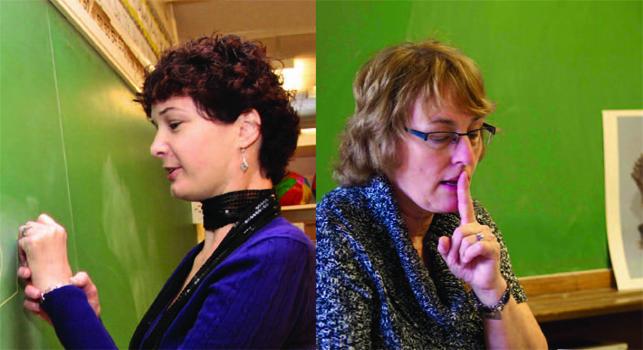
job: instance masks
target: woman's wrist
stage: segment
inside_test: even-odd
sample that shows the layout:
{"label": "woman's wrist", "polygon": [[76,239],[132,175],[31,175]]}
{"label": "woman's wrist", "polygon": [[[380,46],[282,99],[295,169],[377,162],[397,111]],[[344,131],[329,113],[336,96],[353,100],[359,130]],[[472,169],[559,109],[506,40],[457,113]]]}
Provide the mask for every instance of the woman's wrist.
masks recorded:
{"label": "woman's wrist", "polygon": [[34,286],[42,291],[44,291],[58,285],[62,285],[71,284],[72,272],[67,263],[63,266],[53,269],[50,267],[41,271],[36,269],[32,269],[33,273],[32,281]]}
{"label": "woman's wrist", "polygon": [[43,281],[40,285],[33,285],[37,288],[43,293],[45,293],[54,289],[61,286],[72,284],[71,282],[71,278],[61,278],[57,279],[48,279],[47,281]]}
{"label": "woman's wrist", "polygon": [[499,320],[502,318],[501,313],[510,300],[511,294],[511,290],[508,284],[504,291],[495,303],[491,305],[483,303],[474,293],[475,305],[481,317],[485,319],[492,319]]}
{"label": "woman's wrist", "polygon": [[480,288],[476,289],[474,286],[473,291],[478,299],[483,305],[490,306],[495,305],[500,299],[508,288],[508,285],[504,278],[501,277],[491,288],[487,289]]}
{"label": "woman's wrist", "polygon": [[50,287],[41,292],[40,298],[40,302],[46,301],[45,300],[46,298],[49,293],[54,291],[60,288],[72,285],[71,281],[68,281],[70,282],[57,284]]}

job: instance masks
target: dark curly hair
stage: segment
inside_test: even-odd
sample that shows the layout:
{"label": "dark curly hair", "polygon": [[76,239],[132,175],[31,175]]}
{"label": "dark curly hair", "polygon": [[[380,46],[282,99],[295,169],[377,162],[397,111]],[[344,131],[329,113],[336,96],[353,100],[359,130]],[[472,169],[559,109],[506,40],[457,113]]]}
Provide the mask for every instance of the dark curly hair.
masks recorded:
{"label": "dark curly hair", "polygon": [[259,162],[263,174],[277,184],[285,174],[285,168],[296,147],[299,130],[299,117],[289,102],[292,96],[282,88],[280,79],[274,72],[266,53],[265,46],[258,42],[246,41],[235,35],[214,35],[193,40],[163,53],[154,70],[146,75],[142,93],[138,93],[135,101],[141,103],[149,119],[153,104],[164,101],[175,96],[188,96],[192,98],[196,106],[209,117],[229,124],[235,122],[240,114],[254,109],[260,114],[262,142],[259,152]]}

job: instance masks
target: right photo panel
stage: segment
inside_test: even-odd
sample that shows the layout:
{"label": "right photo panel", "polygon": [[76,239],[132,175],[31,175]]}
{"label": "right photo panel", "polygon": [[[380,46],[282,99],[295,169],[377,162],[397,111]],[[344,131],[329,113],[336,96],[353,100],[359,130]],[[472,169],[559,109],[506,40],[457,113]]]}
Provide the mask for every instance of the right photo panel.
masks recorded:
{"label": "right photo panel", "polygon": [[[350,348],[424,349],[443,348],[596,348],[614,349],[643,348],[643,287],[618,290],[611,262],[620,258],[609,255],[606,217],[602,110],[641,110],[643,106],[643,4],[637,1],[558,1],[319,1],[316,5],[317,24],[316,265],[316,345],[321,349]],[[643,222],[643,202],[638,192],[623,197],[632,199],[631,216]],[[643,245],[635,242],[636,249],[640,258]],[[608,230],[620,233],[621,226]]]}

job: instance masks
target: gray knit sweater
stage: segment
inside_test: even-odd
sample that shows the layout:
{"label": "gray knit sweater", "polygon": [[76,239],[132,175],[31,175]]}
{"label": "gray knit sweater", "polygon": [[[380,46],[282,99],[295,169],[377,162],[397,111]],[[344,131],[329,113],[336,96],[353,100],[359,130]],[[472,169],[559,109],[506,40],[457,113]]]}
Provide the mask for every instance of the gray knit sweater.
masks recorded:
{"label": "gray knit sweater", "polygon": [[[394,200],[389,182],[384,177],[376,177],[362,186],[340,187],[326,195],[317,208],[317,248],[316,252],[317,294],[316,314],[317,320],[317,344],[320,349],[351,348],[428,349],[451,348],[465,349],[484,348],[483,323],[474,306],[472,292],[468,291],[464,283],[453,275],[437,251],[437,239],[443,235],[450,236],[460,222],[458,214],[435,214],[424,242],[429,262],[424,264],[412,245]],[[474,205],[478,223],[489,225],[501,244],[501,272],[512,289],[512,296],[518,303],[526,301],[526,297],[512,270],[508,253],[501,234],[487,212],[476,201]]]}

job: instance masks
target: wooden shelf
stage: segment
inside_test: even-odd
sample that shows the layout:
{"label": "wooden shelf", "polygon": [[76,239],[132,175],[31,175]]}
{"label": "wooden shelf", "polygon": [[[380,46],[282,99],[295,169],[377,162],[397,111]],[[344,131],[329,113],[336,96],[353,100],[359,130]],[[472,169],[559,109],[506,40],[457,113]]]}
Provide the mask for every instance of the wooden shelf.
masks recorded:
{"label": "wooden shelf", "polygon": [[[316,172],[316,164],[315,160],[316,152],[316,130],[313,124],[313,128],[302,128],[298,139],[297,146],[294,156],[289,165],[289,170],[294,171],[306,177],[311,182]],[[311,204],[288,206],[282,206],[282,216],[294,224],[300,227],[309,238],[314,242],[316,238],[315,213],[316,208],[315,203]]]}
{"label": "wooden shelf", "polygon": [[529,298],[528,303],[538,322],[555,321],[589,317],[638,310],[643,312],[643,290],[627,291],[618,291],[615,286],[614,278],[611,270],[607,269],[595,270],[523,278],[519,279]]}
{"label": "wooden shelf", "polygon": [[284,217],[292,223],[301,225],[300,227],[309,238],[314,242],[316,239],[315,212],[316,208],[316,204],[311,204],[289,206],[282,207],[282,216]]}
{"label": "wooden shelf", "polygon": [[643,292],[639,291],[619,291],[609,288],[599,289],[566,293],[559,293],[545,294],[529,298],[528,303],[538,322],[542,322],[563,320],[596,316],[629,311],[643,310]]}
{"label": "wooden shelf", "polygon": [[292,222],[315,223],[315,214],[316,204],[311,204],[298,205],[290,206],[286,206],[282,207],[282,215],[287,219]]}
{"label": "wooden shelf", "polygon": [[316,129],[312,128],[310,129],[302,129],[297,144],[297,148],[295,152],[295,157],[314,157],[316,154]]}
{"label": "wooden shelf", "polygon": [[316,97],[307,97],[299,95],[292,101],[292,105],[300,116],[300,126],[303,128],[314,128],[316,125]]}
{"label": "wooden shelf", "polygon": [[297,157],[314,157],[316,154],[316,149],[315,145],[306,145],[304,146],[298,146],[295,152],[294,156]]}

